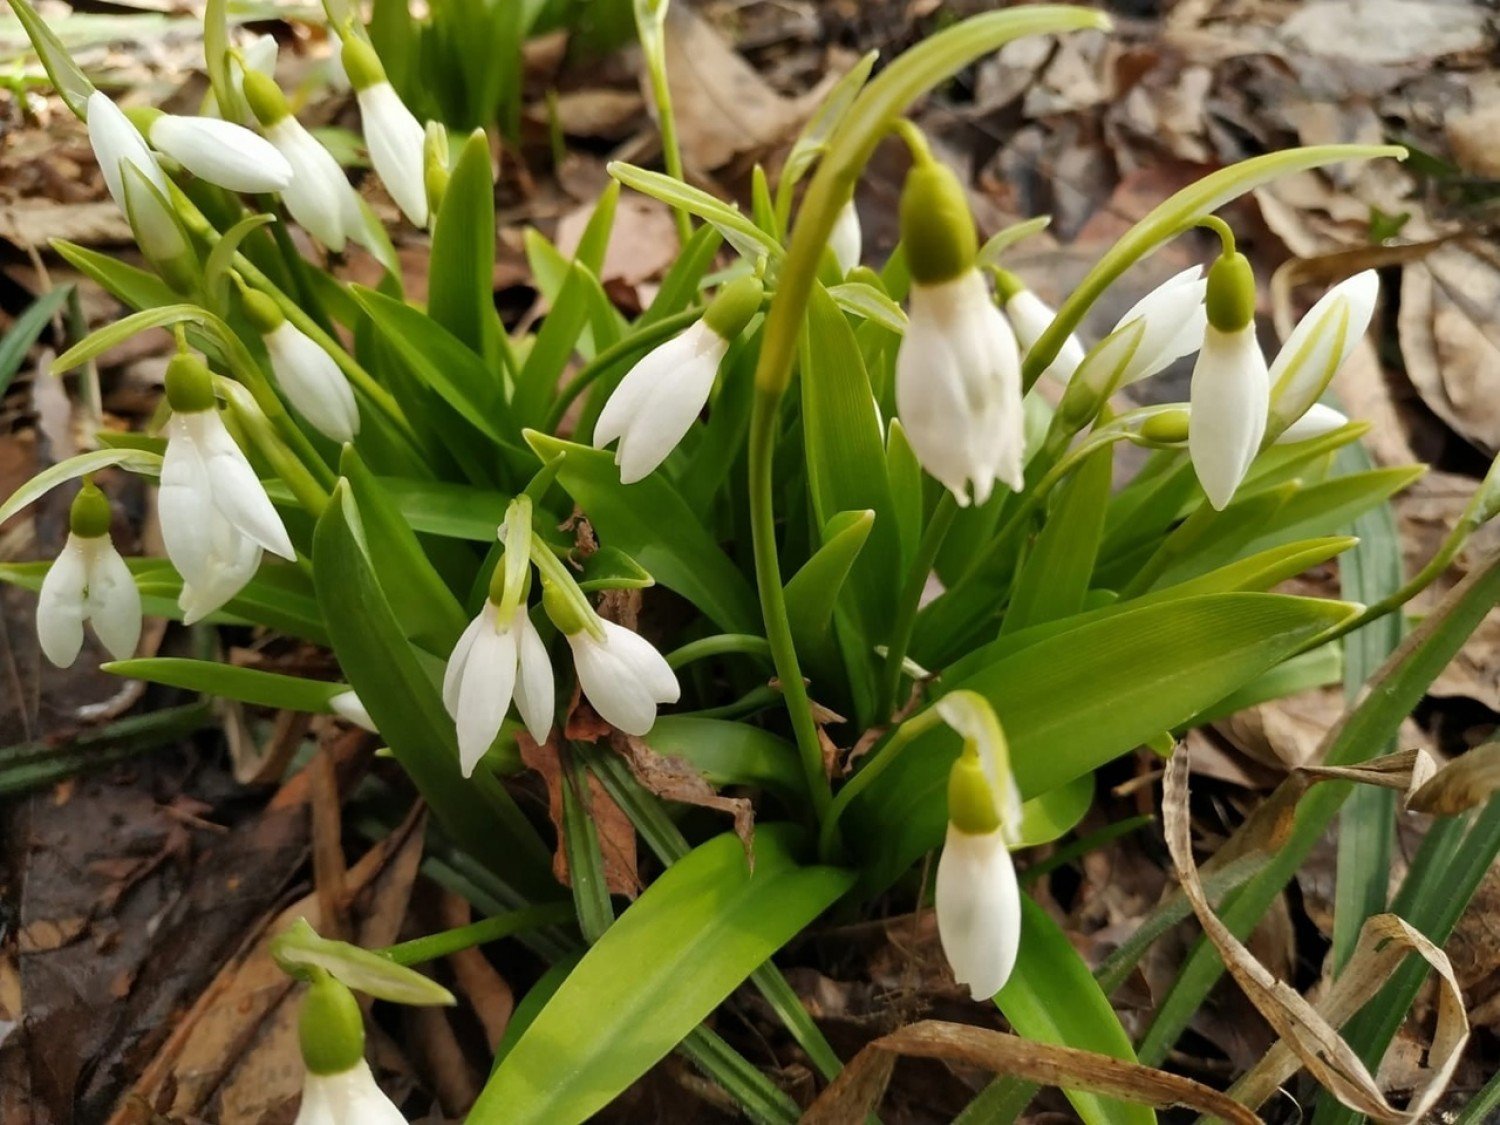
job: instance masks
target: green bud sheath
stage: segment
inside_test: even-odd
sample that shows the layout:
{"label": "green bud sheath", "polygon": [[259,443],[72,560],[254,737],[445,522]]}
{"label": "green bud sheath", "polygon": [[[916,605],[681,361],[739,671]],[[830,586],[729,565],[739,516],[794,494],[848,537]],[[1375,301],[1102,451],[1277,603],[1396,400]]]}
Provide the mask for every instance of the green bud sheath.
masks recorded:
{"label": "green bud sheath", "polygon": [[351,85],[355,91],[362,91],[387,80],[383,67],[373,47],[367,42],[352,33],[344,41],[341,56],[342,63]]}
{"label": "green bud sheath", "polygon": [[1000,822],[989,780],[973,744],[966,744],[965,749],[950,771],[948,790],[948,817],[954,828],[971,835],[984,835],[998,830]]}
{"label": "green bud sheath", "polygon": [[978,249],[977,235],[963,187],[952,171],[934,159],[917,162],[908,174],[900,202],[900,230],[911,277],[918,284],[933,285],[953,280],[972,268]]}
{"label": "green bud sheath", "polygon": [[1247,258],[1239,251],[1219,256],[1208,272],[1205,304],[1208,322],[1216,329],[1224,333],[1241,331],[1251,324],[1254,315],[1256,296],[1253,272]]}
{"label": "green bud sheath", "polygon": [[284,316],[274,300],[262,292],[247,288],[242,291],[243,306],[247,318],[258,334],[265,336],[279,328],[284,322]]}
{"label": "green bud sheath", "polygon": [[255,116],[262,126],[271,126],[290,116],[290,110],[284,95],[273,79],[257,71],[245,70],[243,76],[243,91],[247,102]]}
{"label": "green bud sheath", "polygon": [[993,272],[998,297],[1002,303],[1009,300],[1017,294],[1027,289],[1019,277],[1007,270],[996,268]]}
{"label": "green bud sheath", "polygon": [[216,405],[211,375],[207,366],[198,356],[183,352],[175,355],[168,365],[165,378],[167,399],[173,411],[180,413],[191,413],[214,409]]}
{"label": "green bud sheath", "polygon": [[754,277],[743,277],[723,286],[705,311],[703,322],[722,339],[728,341],[735,338],[759,309],[764,295],[764,288],[760,280]]}
{"label": "green bud sheath", "polygon": [[310,1072],[320,1075],[340,1074],[349,1070],[363,1060],[365,1038],[362,1015],[353,993],[344,985],[324,973],[319,979],[310,984],[302,1002],[299,1018],[299,1042],[304,1063]]}
{"label": "green bud sheath", "polygon": [[1142,422],[1140,429],[1141,436],[1150,441],[1162,444],[1176,444],[1188,441],[1190,413],[1185,409],[1176,409],[1161,412],[1146,419]]}
{"label": "green bud sheath", "polygon": [[72,503],[70,511],[70,532],[82,538],[100,538],[108,535],[111,521],[109,502],[101,490],[86,478],[84,484]]}

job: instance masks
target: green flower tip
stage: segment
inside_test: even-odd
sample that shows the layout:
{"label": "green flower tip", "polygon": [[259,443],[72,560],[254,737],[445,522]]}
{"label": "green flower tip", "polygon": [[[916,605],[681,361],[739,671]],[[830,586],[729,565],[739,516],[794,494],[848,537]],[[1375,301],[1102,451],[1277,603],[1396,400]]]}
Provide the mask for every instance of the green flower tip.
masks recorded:
{"label": "green flower tip", "polygon": [[581,608],[567,592],[554,583],[543,577],[542,586],[542,602],[545,613],[555,626],[566,636],[575,636],[588,629],[588,622],[584,616]]}
{"label": "green flower tip", "polygon": [[1187,441],[1188,437],[1190,415],[1188,409],[1172,409],[1153,415],[1144,420],[1139,428],[1141,436],[1151,442],[1166,445],[1180,444]]}
{"label": "green flower tip", "polygon": [[900,204],[900,228],[911,277],[918,284],[933,285],[953,280],[972,268],[978,249],[977,234],[962,184],[951,170],[936,160],[920,160],[908,173]]}
{"label": "green flower tip", "polygon": [[214,409],[216,404],[211,375],[207,366],[199,357],[190,353],[180,352],[168,364],[165,380],[167,399],[173,411],[180,413],[193,413]]}
{"label": "green flower tip", "polygon": [[242,293],[244,312],[252,326],[259,335],[265,336],[279,328],[284,322],[285,318],[276,302],[265,294],[257,290],[246,288]]}
{"label": "green flower tip", "polygon": [[948,814],[951,824],[960,831],[972,835],[986,835],[999,829],[1000,821],[990,783],[973,743],[969,741],[950,771],[948,790]]}
{"label": "green flower tip", "polygon": [[764,295],[764,286],[757,277],[743,277],[722,286],[705,312],[703,322],[722,339],[727,341],[735,338],[760,308]]}
{"label": "green flower tip", "polygon": [[350,1070],[363,1059],[365,1039],[362,1014],[351,989],[324,973],[309,986],[302,1003],[299,1018],[299,1042],[304,1063],[311,1073],[322,1075],[340,1074]]}
{"label": "green flower tip", "polygon": [[387,80],[383,67],[373,47],[363,39],[351,34],[344,41],[341,56],[342,63],[351,85],[356,92],[366,90]]}
{"label": "green flower tip", "polygon": [[1256,300],[1254,276],[1248,259],[1239,251],[1220,255],[1209,270],[1205,303],[1208,322],[1220,332],[1238,332],[1249,326],[1253,319]]}
{"label": "green flower tip", "polygon": [[257,71],[246,69],[243,74],[242,88],[247,102],[256,118],[264,126],[271,126],[290,116],[290,110],[285,96],[272,78]]}
{"label": "green flower tip", "polygon": [[100,538],[108,535],[111,521],[110,505],[105,495],[91,480],[86,478],[70,509],[70,529],[73,534],[82,538]]}

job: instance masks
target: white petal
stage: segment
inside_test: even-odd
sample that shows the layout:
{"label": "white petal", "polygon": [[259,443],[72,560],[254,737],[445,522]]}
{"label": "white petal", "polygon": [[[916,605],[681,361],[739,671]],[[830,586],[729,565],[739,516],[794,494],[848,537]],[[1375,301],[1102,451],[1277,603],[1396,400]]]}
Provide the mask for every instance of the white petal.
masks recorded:
{"label": "white petal", "polygon": [[[243,66],[269,76],[273,76],[278,54],[278,42],[272,34],[263,34],[250,39],[242,49]],[[233,68],[236,75],[239,75],[239,68]]]}
{"label": "white petal", "polygon": [[302,1107],[294,1125],[408,1125],[399,1110],[379,1088],[366,1062],[362,1059],[347,1071],[331,1075],[307,1074],[304,1081]]}
{"label": "white petal", "polygon": [[608,647],[633,678],[640,683],[657,703],[674,703],[680,698],[680,685],[675,674],[663,655],[643,637],[628,628],[609,621],[602,621]]}
{"label": "white petal", "polygon": [[1209,326],[1192,377],[1190,400],[1189,450],[1194,469],[1211,505],[1219,511],[1228,505],[1258,452],[1266,428],[1269,391],[1267,368],[1252,327],[1228,334]]}
{"label": "white petal", "polygon": [[343,373],[330,355],[313,340],[288,321],[284,322],[264,338],[277,382],[294,408],[323,435],[340,444],[351,441],[359,430],[359,415],[352,389]]}
{"label": "white petal", "polygon": [[552,727],[555,705],[555,691],[554,674],[545,645],[527,613],[523,604],[517,611],[512,628],[518,639],[518,674],[515,692],[516,706],[533,740],[539,744],[544,743]]}
{"label": "white petal", "polygon": [[192,624],[221,608],[241,591],[254,575],[261,562],[262,551],[259,545],[242,534],[215,510],[210,510],[209,520],[212,549],[205,571],[200,580],[190,581],[185,578],[179,602],[185,624]]}
{"label": "white petal", "polygon": [[1273,413],[1283,423],[1301,416],[1319,397],[1367,330],[1378,295],[1378,278],[1373,270],[1366,270],[1347,279],[1328,291],[1295,326],[1270,367]]}
{"label": "white petal", "polygon": [[484,608],[470,623],[461,635],[450,655],[445,672],[442,694],[445,708],[451,717],[457,718],[459,692],[464,670],[476,637],[483,628],[493,628],[493,610],[487,601]]}
{"label": "white petal", "polygon": [[1178,359],[1196,349],[1201,342],[1206,319],[1203,307],[1207,281],[1201,277],[1201,266],[1193,266],[1167,280],[1136,303],[1117,323],[1116,330],[1139,318],[1143,320],[1145,330],[1140,343],[1119,385],[1124,386],[1156,374]]}
{"label": "white petal", "polygon": [[295,553],[282,521],[245,456],[233,439],[215,409],[188,415],[189,425],[194,427],[209,479],[213,506],[245,535],[267,550],[289,560],[295,560]]}
{"label": "white petal", "polygon": [[958,982],[969,985],[974,1000],[988,1000],[999,992],[1011,975],[1019,948],[1021,913],[1019,892],[1013,864],[999,832],[979,836],[964,833],[950,825],[936,875],[935,904],[941,946]]}
{"label": "white petal", "polygon": [[117,660],[127,659],[133,655],[138,644],[142,628],[142,605],[138,588],[128,568],[108,537],[100,537],[92,551],[88,576],[88,612],[95,634],[108,652]]}
{"label": "white petal", "polygon": [[1310,440],[1326,435],[1348,424],[1348,418],[1336,409],[1321,403],[1315,403],[1303,415],[1284,430],[1276,439],[1274,444],[1287,445]]}
{"label": "white petal", "polygon": [[595,423],[593,442],[595,448],[603,448],[624,434],[632,427],[656,388],[708,344],[710,338],[717,340],[717,336],[700,320],[680,334],[658,346],[641,358],[627,373],[611,394]]}
{"label": "white petal", "polygon": [[281,153],[293,170],[292,181],[281,191],[282,199],[292,218],[333,252],[343,251],[346,241],[342,196],[350,189],[348,182],[333,156],[292,117],[288,116],[266,129],[266,137]]}
{"label": "white petal", "polygon": [[842,274],[846,274],[860,263],[862,254],[862,228],[855,203],[852,199],[840,210],[828,243]]}
{"label": "white petal", "polygon": [[167,443],[158,490],[158,512],[164,544],[169,560],[186,582],[199,585],[208,581],[210,559],[214,552],[212,532],[216,520],[206,466],[196,430],[189,421],[189,415],[173,415],[166,424]]}
{"label": "white petal", "polygon": [[114,102],[104,94],[96,90],[87,100],[86,113],[89,138],[110,194],[123,213],[127,210],[121,162],[128,161],[136,166],[150,183],[157,187],[165,196],[168,192],[167,179],[141,134]]}
{"label": "white petal", "polygon": [[49,661],[59,667],[70,667],[77,658],[83,642],[83,624],[85,613],[85,591],[88,575],[88,552],[83,540],[71,534],[58,557],[47,571],[40,588],[37,615],[37,629],[40,646]]}
{"label": "white petal", "polygon": [[1019,289],[1005,303],[1005,313],[1023,353],[1029,351],[1043,334],[1055,317],[1055,311],[1029,289]]}
{"label": "white petal", "polygon": [[337,694],[329,700],[329,705],[335,713],[349,722],[371,733],[379,733],[365,706],[355,691],[349,690]]}
{"label": "white petal", "polygon": [[363,130],[373,165],[394,201],[411,222],[418,227],[425,227],[428,217],[428,203],[425,184],[424,153],[425,134],[421,125],[400,99],[389,82],[379,82],[357,93],[363,124]]}
{"label": "white petal", "polygon": [[479,630],[469,651],[458,692],[456,724],[462,776],[468,777],[497,737],[512,700],[518,664],[517,636],[512,630],[498,631],[491,626]]}
{"label": "white petal", "polygon": [[630,484],[642,479],[656,469],[682,440],[705,406],[713,386],[719,364],[727,350],[727,343],[705,327],[703,346],[670,372],[663,372],[621,437],[616,455],[623,484]]}
{"label": "white petal", "polygon": [[291,182],[293,171],[285,157],[271,144],[259,135],[230,122],[213,118],[163,115],[150,126],[150,141],[157,149],[171,157],[197,177],[231,191],[252,193],[281,191]]}

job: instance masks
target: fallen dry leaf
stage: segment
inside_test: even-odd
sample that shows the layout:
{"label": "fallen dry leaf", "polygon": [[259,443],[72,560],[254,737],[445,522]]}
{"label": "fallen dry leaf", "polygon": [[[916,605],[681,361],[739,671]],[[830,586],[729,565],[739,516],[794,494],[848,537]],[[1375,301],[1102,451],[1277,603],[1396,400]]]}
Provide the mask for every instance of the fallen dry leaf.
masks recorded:
{"label": "fallen dry leaf", "polygon": [[[589,785],[588,811],[596,830],[608,891],[633,898],[642,889],[637,867],[636,833],[632,823],[589,770],[581,770]],[[565,832],[563,786],[573,783],[559,756],[565,752],[555,736],[540,746],[523,730],[516,735],[522,761],[542,777],[548,796],[548,814],[557,835],[552,867],[554,876],[564,886],[572,886],[567,855],[564,845]]]}
{"label": "fallen dry leaf", "polygon": [[752,802],[747,798],[726,797],[716,792],[708,782],[692,765],[681,759],[660,754],[640,738],[617,733],[612,741],[629,765],[634,776],[647,790],[664,799],[729,813],[733,816],[734,829],[743,844],[747,859],[753,869],[754,810]]}

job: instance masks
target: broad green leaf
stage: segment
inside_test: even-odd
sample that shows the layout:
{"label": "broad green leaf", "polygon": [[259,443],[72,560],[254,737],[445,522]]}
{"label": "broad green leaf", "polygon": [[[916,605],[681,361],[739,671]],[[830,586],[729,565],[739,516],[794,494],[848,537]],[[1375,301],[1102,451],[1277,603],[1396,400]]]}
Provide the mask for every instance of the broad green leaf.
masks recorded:
{"label": "broad green leaf", "polygon": [[434,220],[428,274],[429,282],[428,317],[478,356],[487,355],[486,335],[496,330],[493,285],[496,246],[494,196],[489,139],[483,131],[474,131],[463,145]]}
{"label": "broad green leaf", "polygon": [[1322,645],[1292,657],[1246,684],[1233,693],[1182,725],[1184,729],[1200,726],[1226,718],[1244,709],[1301,692],[1340,683],[1344,673],[1344,662],[1341,646],[1336,642]]}
{"label": "broad green leaf", "polygon": [[495,1070],[469,1115],[470,1125],[544,1123],[548,1125],[575,1125],[598,1111],[679,1043],[764,961],[840,896],[852,882],[852,874],[832,867],[799,867],[794,857],[802,842],[801,833],[790,825],[772,824],[756,828],[754,873],[748,870],[742,842],[731,833],[711,839],[668,868],[588,951]]}
{"label": "broad green leaf", "polygon": [[[1058,924],[1028,896],[1023,895],[1021,940],[1015,970],[995,1001],[1017,1034],[1029,1040],[1094,1052],[1129,1062],[1136,1061],[1131,1039],[1096,981]],[[1063,1090],[1085,1125],[1153,1125],[1157,1116],[1151,1108],[1090,1093]]]}
{"label": "broad green leaf", "polygon": [[109,467],[118,466],[132,472],[155,476],[160,473],[161,457],[143,450],[115,448],[99,450],[78,454],[40,472],[15,491],[0,507],[0,525],[7,521],[18,512],[60,484]]}
{"label": "broad green leaf", "polygon": [[587,592],[609,589],[644,589],[655,585],[654,577],[626,553],[614,547],[601,547],[582,560],[582,571],[577,576],[580,588]]}
{"label": "broad green leaf", "polygon": [[[1033,644],[960,679],[949,677],[946,687],[977,690],[993,704],[1009,740],[1013,770],[1023,797],[1047,792],[1172,728],[1272,667],[1354,611],[1343,603],[1265,594],[1237,593],[1200,596],[1136,608]],[[846,838],[868,849],[865,886],[882,887],[943,838],[947,771],[959,748],[958,738],[943,728],[917,739],[848,807]]]}
{"label": "broad green leaf", "polygon": [[9,0],[11,7],[30,40],[57,92],[71,111],[81,120],[86,118],[88,98],[95,92],[95,87],[75,62],[59,38],[27,0]]}
{"label": "broad green leaf", "polygon": [[1017,829],[1015,848],[1035,847],[1056,840],[1077,826],[1092,805],[1094,796],[1094,775],[1088,772],[1071,781],[1023,802],[1021,822]]}
{"label": "broad green leaf", "polygon": [[322,970],[353,990],[396,1003],[416,1006],[456,1004],[456,1000],[448,990],[415,970],[397,963],[375,952],[345,942],[324,938],[316,933],[305,919],[299,918],[287,930],[273,938],[270,947],[272,956],[280,966]]}
{"label": "broad green leaf", "polygon": [[349,690],[348,685],[240,667],[215,661],[163,657],[120,660],[101,664],[102,670],[120,676],[148,681],[265,707],[317,713],[331,713],[329,702],[334,696]]}
{"label": "broad green leaf", "polygon": [[834,606],[852,567],[869,537],[875,518],[873,510],[855,512],[840,512],[829,521],[823,532],[822,544],[787,584],[785,592],[787,612],[799,650],[815,651],[827,647],[830,641]]}
{"label": "broad green leaf", "polygon": [[18,316],[0,341],[0,396],[6,391],[30,349],[53,316],[64,304],[73,290],[73,285],[63,285],[49,290],[38,297]]}
{"label": "broad green leaf", "polygon": [[902,567],[916,555],[922,529],[924,483],[923,472],[898,419],[893,417],[889,422],[886,452],[887,469],[901,549]]}
{"label": "broad green leaf", "polygon": [[782,254],[781,247],[749,218],[737,209],[700,190],[668,176],[616,161],[607,165],[608,174],[626,186],[677,208],[683,209],[714,226],[740,254],[752,260],[761,257],[779,258]]}
{"label": "broad green leaf", "polygon": [[376,568],[358,530],[358,511],[346,482],[340,482],[316,528],[313,553],[315,578],[335,654],[348,681],[366,707],[374,723],[452,841],[515,890],[539,902],[558,897],[558,889],[550,874],[550,856],[534,829],[498,780],[481,767],[469,780],[460,776],[454,725],[443,706],[437,682],[406,639],[376,576]]}
{"label": "broad green leaf", "polygon": [[379,477],[378,483],[391,497],[413,530],[423,533],[490,544],[495,541],[497,532],[511,498],[504,493],[450,481],[431,481],[392,477]]}
{"label": "broad green leaf", "polygon": [[180,296],[154,274],[106,255],[61,239],[52,239],[49,244],[64,260],[126,304],[138,310],[174,304],[180,301]]}
{"label": "broad green leaf", "polygon": [[796,750],[791,744],[761,728],[732,721],[691,716],[663,715],[643,739],[652,749],[663,755],[680,758],[692,764],[716,787],[742,785],[763,787],[800,807],[804,783],[796,763]]}
{"label": "broad green leaf", "polygon": [[905,333],[907,318],[899,304],[874,286],[860,282],[845,282],[827,289],[828,294],[842,310],[873,322],[899,335]]}
{"label": "broad green leaf", "polygon": [[726,632],[757,633],[761,625],[758,604],[743,576],[659,472],[629,486],[622,485],[611,454],[528,430],[524,436],[543,464],[564,452],[557,481],[587,515],[603,543],[629,554],[660,583],[687,598]]}
{"label": "broad green leaf", "polygon": [[1085,458],[1073,475],[1062,485],[1052,505],[1045,524],[1020,571],[1003,624],[1002,633],[1013,633],[1030,626],[1070,616],[1081,609],[1097,556],[1112,479],[1113,451],[1106,447]]}
{"label": "broad green leaf", "polygon": [[1265,549],[1320,533],[1325,534],[1346,529],[1360,516],[1409,486],[1426,472],[1425,466],[1413,465],[1364,471],[1337,477],[1300,490],[1283,507],[1272,524],[1252,542],[1251,549]]}

